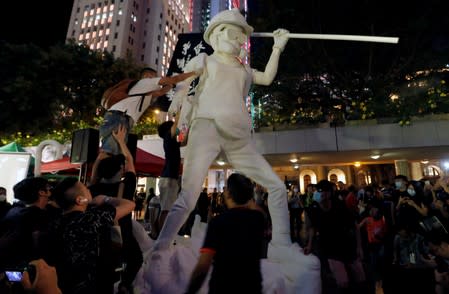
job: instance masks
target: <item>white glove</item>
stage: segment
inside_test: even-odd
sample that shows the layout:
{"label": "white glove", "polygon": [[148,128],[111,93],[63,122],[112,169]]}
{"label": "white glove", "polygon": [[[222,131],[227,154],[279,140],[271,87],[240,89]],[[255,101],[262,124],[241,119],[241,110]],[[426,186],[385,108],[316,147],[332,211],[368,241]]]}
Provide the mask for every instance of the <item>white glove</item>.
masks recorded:
{"label": "white glove", "polygon": [[188,79],[183,81],[176,84],[174,95],[172,97],[172,101],[169,107],[168,112],[174,115],[175,114],[179,112],[182,106],[183,101],[183,97],[187,96],[190,86],[190,82],[192,82]]}
{"label": "white glove", "polygon": [[289,31],[284,29],[278,29],[273,32],[274,38],[274,42],[273,49],[276,48],[280,49],[281,53],[283,51],[286,44],[289,38]]}

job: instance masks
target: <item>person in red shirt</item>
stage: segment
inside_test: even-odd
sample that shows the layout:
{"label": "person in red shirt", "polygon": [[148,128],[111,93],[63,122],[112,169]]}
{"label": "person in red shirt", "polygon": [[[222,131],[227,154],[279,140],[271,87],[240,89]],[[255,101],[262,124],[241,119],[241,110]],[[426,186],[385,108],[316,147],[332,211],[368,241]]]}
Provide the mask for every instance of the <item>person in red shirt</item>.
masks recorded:
{"label": "person in red shirt", "polygon": [[383,270],[381,267],[383,263],[384,255],[384,245],[383,243],[386,231],[386,226],[385,219],[382,214],[380,208],[381,203],[377,200],[373,200],[368,204],[370,208],[369,215],[362,220],[359,224],[359,228],[365,227],[367,232],[368,246],[369,266],[371,267],[374,277],[376,285],[376,290],[382,288],[382,274]]}
{"label": "person in red shirt", "polygon": [[350,211],[356,213],[354,214],[358,214],[358,201],[357,197],[356,188],[354,185],[350,185],[348,188],[348,193],[345,199],[345,202],[346,206]]}

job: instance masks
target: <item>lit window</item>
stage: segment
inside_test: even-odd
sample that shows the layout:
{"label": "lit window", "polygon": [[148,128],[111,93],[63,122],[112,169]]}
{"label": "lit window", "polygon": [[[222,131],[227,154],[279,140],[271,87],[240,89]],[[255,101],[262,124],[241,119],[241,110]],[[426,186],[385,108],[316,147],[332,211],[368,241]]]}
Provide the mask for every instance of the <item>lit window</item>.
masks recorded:
{"label": "lit window", "polygon": [[97,9],[96,13],[99,14],[101,14],[101,8],[97,8]]}
{"label": "lit window", "polygon": [[79,39],[79,41],[82,41],[84,37],[84,35],[82,34],[80,34]]}
{"label": "lit window", "polygon": [[108,46],[108,41],[105,41],[104,44],[104,46],[102,47],[107,48]]}
{"label": "lit window", "polygon": [[119,16],[120,15],[124,14],[123,13],[121,9],[118,11]]}

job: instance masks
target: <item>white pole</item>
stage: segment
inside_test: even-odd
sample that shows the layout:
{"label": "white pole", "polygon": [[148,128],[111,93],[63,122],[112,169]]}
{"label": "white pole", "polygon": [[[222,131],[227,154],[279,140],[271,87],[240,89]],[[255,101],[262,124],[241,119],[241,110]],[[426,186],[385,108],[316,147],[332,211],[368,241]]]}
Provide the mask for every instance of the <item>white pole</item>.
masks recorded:
{"label": "white pole", "polygon": [[[367,42],[371,42],[388,43],[397,44],[400,38],[396,37],[385,37],[373,36],[353,35],[349,35],[327,34],[309,34],[289,33],[289,38],[309,39],[332,40],[354,41]],[[252,37],[273,37],[273,33],[263,32],[256,32],[251,34]]]}

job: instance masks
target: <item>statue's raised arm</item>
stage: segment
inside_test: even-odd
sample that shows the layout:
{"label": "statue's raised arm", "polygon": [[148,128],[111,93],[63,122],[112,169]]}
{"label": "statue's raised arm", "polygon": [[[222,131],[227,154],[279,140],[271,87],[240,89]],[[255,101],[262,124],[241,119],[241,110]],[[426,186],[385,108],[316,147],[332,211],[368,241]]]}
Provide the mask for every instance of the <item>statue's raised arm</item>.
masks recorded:
{"label": "statue's raised arm", "polygon": [[271,55],[264,72],[256,71],[258,70],[253,70],[253,83],[261,85],[270,85],[274,79],[277,72],[280,55],[284,48],[289,38],[289,31],[284,29],[278,29],[273,32],[274,38],[274,43]]}

